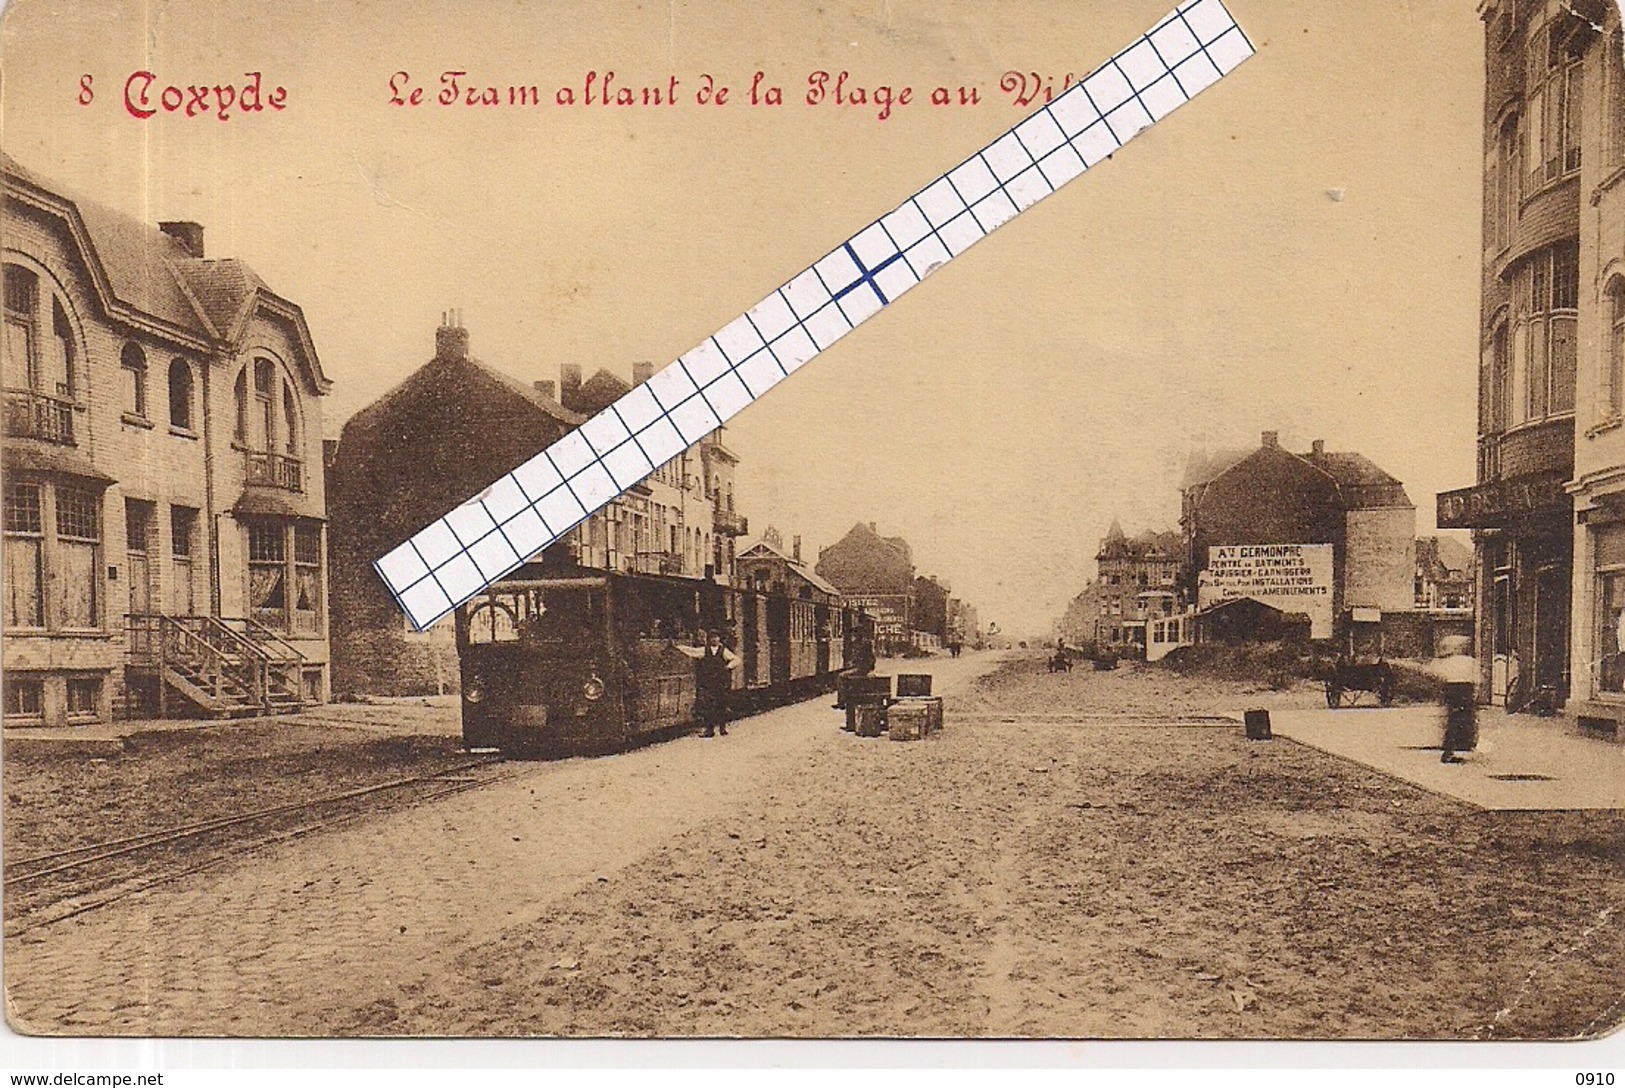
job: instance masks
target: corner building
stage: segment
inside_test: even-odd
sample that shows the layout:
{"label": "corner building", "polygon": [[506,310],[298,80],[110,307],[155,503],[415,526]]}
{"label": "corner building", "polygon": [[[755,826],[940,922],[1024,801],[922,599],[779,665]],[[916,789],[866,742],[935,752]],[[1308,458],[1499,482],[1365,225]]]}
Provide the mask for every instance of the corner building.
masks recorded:
{"label": "corner building", "polygon": [[321,399],[329,388],[301,311],[239,261],[205,257],[203,226],[183,221],[152,226],[73,195],[7,158],[3,162],[4,204],[3,426],[4,714],[7,726],[87,724],[114,716],[237,716],[288,710],[325,699],[328,688],[327,578]]}
{"label": "corner building", "polygon": [[1597,531],[1614,521],[1608,500],[1625,449],[1617,441],[1619,398],[1603,344],[1613,333],[1607,251],[1620,254],[1618,232],[1608,233],[1604,221],[1618,222],[1622,107],[1617,6],[1604,0],[1574,3],[1491,0],[1482,9],[1485,27],[1484,194],[1477,483],[1438,497],[1438,527],[1473,529],[1478,577],[1476,600],[1480,699],[1515,711],[1560,709],[1573,696],[1589,700],[1603,681],[1592,602],[1617,590],[1598,574],[1625,567],[1625,537]]}

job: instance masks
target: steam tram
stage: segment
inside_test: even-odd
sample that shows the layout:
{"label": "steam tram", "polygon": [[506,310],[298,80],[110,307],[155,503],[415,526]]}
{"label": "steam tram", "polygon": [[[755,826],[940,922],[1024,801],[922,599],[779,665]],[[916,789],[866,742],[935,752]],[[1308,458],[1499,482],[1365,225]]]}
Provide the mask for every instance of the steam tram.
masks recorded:
{"label": "steam tram", "polygon": [[461,674],[463,736],[469,749],[495,749],[519,759],[613,752],[690,725],[695,692],[695,662],[675,647],[698,644],[701,631],[721,630],[723,643],[737,655],[730,706],[735,715],[752,713],[831,690],[847,659],[847,634],[857,632],[856,611],[841,608],[839,600],[791,597],[682,578],[526,565],[457,609],[455,627]]}

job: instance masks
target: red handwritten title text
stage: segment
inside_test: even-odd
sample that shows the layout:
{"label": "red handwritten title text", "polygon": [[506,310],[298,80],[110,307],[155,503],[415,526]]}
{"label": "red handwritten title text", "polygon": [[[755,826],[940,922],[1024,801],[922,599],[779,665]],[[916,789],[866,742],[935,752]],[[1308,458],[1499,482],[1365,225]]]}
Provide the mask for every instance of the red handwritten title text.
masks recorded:
{"label": "red handwritten title text", "polygon": [[[781,107],[788,101],[783,85],[770,81],[766,72],[757,70],[739,92],[710,72],[687,81],[673,74],[651,82],[625,81],[613,70],[588,70],[580,79],[561,84],[494,84],[472,76],[467,69],[446,69],[431,81],[418,81],[405,69],[391,74],[387,85],[389,106],[407,108],[435,105],[446,107],[626,107],[670,109],[685,105],[719,107],[741,104],[751,107]],[[980,105],[983,95],[978,85],[938,86],[917,90],[913,85],[861,80],[848,71],[818,70],[807,74],[799,100],[805,105],[861,108],[882,123],[918,101],[939,107]],[[1063,79],[1011,70],[1002,74],[998,87],[1018,108],[1048,101],[1075,81],[1070,73]]]}
{"label": "red handwritten title text", "polygon": [[[139,120],[149,120],[162,113],[192,118],[212,116],[222,123],[241,115],[284,110],[287,106],[289,91],[282,85],[265,88],[262,73],[257,71],[246,72],[242,81],[210,84],[161,84],[158,75],[150,71],[140,70],[131,73],[124,83],[122,101],[127,114]],[[95,100],[94,75],[88,73],[81,76],[77,101],[82,106],[90,106]]]}

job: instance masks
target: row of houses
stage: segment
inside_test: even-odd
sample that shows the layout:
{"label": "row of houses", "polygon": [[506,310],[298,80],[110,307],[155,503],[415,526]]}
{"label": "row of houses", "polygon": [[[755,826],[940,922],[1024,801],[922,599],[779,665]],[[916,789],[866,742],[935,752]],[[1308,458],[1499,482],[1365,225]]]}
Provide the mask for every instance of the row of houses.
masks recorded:
{"label": "row of houses", "polygon": [[1599,0],[1485,0],[1483,5],[1486,92],[1483,107],[1483,234],[1479,328],[1477,474],[1474,484],[1437,495],[1438,525],[1472,530],[1477,559],[1479,698],[1514,709],[1562,710],[1581,721],[1614,731],[1625,714],[1625,329],[1625,63],[1618,5]]}
{"label": "row of houses", "polygon": [[[456,660],[450,624],[415,633],[372,569],[372,561],[420,528],[426,511],[449,508],[530,458],[652,375],[653,366],[637,363],[628,378],[565,363],[554,377],[522,382],[475,358],[458,314],[444,315],[429,360],[346,422],[338,439],[324,441],[322,401],[331,388],[300,310],[240,261],[205,255],[203,227],[186,221],[149,225],[67,192],[7,158],[2,162],[5,208],[3,385],[4,711],[7,724],[79,724],[123,716],[236,716],[290,710],[340,696],[416,694],[455,686]],[[544,564],[699,579],[857,603],[882,618],[882,650],[969,640],[978,630],[975,614],[935,578],[915,577],[907,542],[860,527],[807,568],[798,536],[788,549],[775,530],[741,550],[749,525],[735,501],[737,458],[718,429],[671,460],[543,552]]]}
{"label": "row of houses", "polygon": [[[563,366],[558,379],[521,383],[471,357],[468,331],[450,315],[441,323],[431,361],[348,421],[338,441],[325,441],[321,402],[331,388],[301,311],[240,261],[206,254],[202,225],[183,221],[150,225],[71,193],[6,158],[0,168],[5,206],[3,388],[4,715],[8,724],[79,724],[123,716],[236,716],[290,710],[354,691],[387,694],[433,690],[455,675],[448,630],[412,634],[370,562],[420,527],[426,510],[448,508],[541,450],[632,387],[618,375]],[[551,548],[556,560],[607,569],[729,581],[736,576],[736,543],[749,526],[735,506],[735,456],[718,430],[675,458]],[[638,365],[630,382],[646,380],[653,367]]]}
{"label": "row of houses", "polygon": [[[1180,530],[1146,531],[1130,538],[1115,520],[1095,556],[1098,575],[1071,603],[1058,625],[1060,636],[1154,656],[1158,645],[1195,639],[1207,613],[1229,609],[1234,600],[1247,599],[1267,606],[1278,616],[1266,620],[1272,631],[1299,615],[1307,625],[1306,637],[1325,639],[1342,632],[1353,617],[1376,624],[1378,632],[1390,635],[1392,652],[1425,652],[1431,639],[1426,613],[1464,613],[1469,603],[1470,560],[1450,538],[1415,539],[1415,510],[1401,482],[1360,453],[1328,451],[1318,439],[1301,454],[1284,449],[1276,432],[1265,432],[1258,447],[1192,455],[1182,482]],[[1223,625],[1227,635],[1247,633],[1229,614]]]}

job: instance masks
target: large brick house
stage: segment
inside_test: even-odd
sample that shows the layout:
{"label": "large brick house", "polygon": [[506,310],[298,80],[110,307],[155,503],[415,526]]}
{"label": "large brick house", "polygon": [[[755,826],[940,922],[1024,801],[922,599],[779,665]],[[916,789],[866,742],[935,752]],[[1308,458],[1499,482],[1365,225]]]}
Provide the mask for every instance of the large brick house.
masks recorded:
{"label": "large brick house", "polygon": [[[371,565],[440,513],[457,505],[547,447],[632,388],[627,381],[603,369],[584,381],[579,366],[565,364],[559,381],[520,382],[471,356],[468,330],[450,318],[436,330],[434,358],[347,421],[329,463],[332,520],[334,661],[335,690],[342,694],[404,695],[430,692],[454,685],[457,671],[449,617],[426,633],[414,632]],[[672,459],[542,553],[543,562],[559,566],[725,580],[734,560],[733,537],[745,531],[746,520],[733,512],[733,466],[738,460],[722,443],[720,429]],[[647,380],[653,368],[641,363],[633,368],[633,382]]]}
{"label": "large brick house", "polygon": [[4,711],[7,725],[101,722],[114,714],[235,715],[286,709],[323,699],[327,690],[328,647],[321,397],[330,389],[299,306],[277,294],[241,261],[206,257],[201,225],[183,222],[149,225],[73,195],[7,158],[4,162]]}
{"label": "large brick house", "polygon": [[836,543],[820,550],[815,570],[819,576],[839,589],[846,604],[862,609],[875,619],[877,647],[882,654],[896,653],[911,645],[915,618],[915,570],[909,545],[902,537],[882,537],[872,523],[858,523]]}
{"label": "large brick house", "polygon": [[[1251,451],[1231,451],[1192,460],[1183,483],[1181,528],[1185,551],[1184,589],[1188,599],[1200,601],[1200,585],[1213,547],[1224,545],[1331,545],[1333,558],[1330,617],[1341,617],[1353,609],[1392,612],[1410,611],[1414,605],[1415,510],[1401,482],[1360,453],[1326,451],[1323,441],[1315,441],[1310,451],[1299,454],[1282,448],[1276,432],[1264,432],[1260,445]],[[1317,631],[1316,637],[1329,637],[1330,631]]]}

